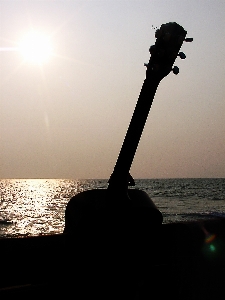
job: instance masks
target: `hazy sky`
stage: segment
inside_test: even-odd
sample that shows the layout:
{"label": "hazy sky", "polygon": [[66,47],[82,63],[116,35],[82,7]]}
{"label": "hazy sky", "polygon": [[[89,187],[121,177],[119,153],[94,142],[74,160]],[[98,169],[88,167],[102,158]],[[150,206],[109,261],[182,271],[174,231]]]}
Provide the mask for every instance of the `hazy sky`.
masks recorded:
{"label": "hazy sky", "polygon": [[[149,60],[149,46],[155,43],[153,26],[158,28],[163,23],[174,21],[182,25],[190,37],[194,38],[193,43],[185,43],[181,49],[188,56],[186,60],[177,59],[176,64],[180,69],[180,74],[176,76],[171,73],[159,85],[131,170],[134,178],[212,177],[225,177],[225,1],[221,0],[180,0],[94,1],[46,1],[21,1],[1,0],[0,5],[0,178],[108,178],[112,172],[145,77],[145,68],[143,64]],[[45,64],[39,66],[25,60],[19,51],[14,51],[23,35],[32,29],[42,32],[50,38],[53,48],[53,54]]]}

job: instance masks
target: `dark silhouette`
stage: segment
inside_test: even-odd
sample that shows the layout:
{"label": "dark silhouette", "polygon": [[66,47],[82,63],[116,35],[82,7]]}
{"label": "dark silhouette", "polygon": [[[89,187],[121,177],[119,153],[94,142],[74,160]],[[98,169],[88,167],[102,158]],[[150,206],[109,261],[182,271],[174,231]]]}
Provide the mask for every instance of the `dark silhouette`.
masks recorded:
{"label": "dark silhouette", "polygon": [[[109,180],[108,189],[87,191],[72,198],[66,207],[65,224],[65,233],[75,235],[84,248],[81,253],[85,253],[85,249],[94,253],[94,257],[88,262],[89,269],[100,270],[98,274],[92,274],[88,281],[94,282],[94,287],[97,287],[97,282],[104,282],[104,286],[107,286],[107,290],[114,291],[113,298],[123,295],[121,299],[137,299],[139,287],[150,279],[148,275],[151,265],[151,260],[155,255],[155,248],[151,244],[157,244],[157,239],[160,235],[162,216],[146,193],[134,189],[129,190],[127,186],[136,184],[129,172],[156,92],[158,86],[161,80],[170,73],[174,62],[186,35],[186,31],[176,23],[170,23],[161,26],[157,33],[156,44],[150,48],[151,57],[147,66],[146,76],[129,126],[113,172]],[[103,288],[97,288],[97,294],[99,295]],[[90,246],[95,244],[94,249]],[[167,38],[170,33],[170,40]],[[97,265],[94,264],[97,258]],[[163,51],[164,55],[159,54]],[[176,56],[172,55],[175,51]]]}

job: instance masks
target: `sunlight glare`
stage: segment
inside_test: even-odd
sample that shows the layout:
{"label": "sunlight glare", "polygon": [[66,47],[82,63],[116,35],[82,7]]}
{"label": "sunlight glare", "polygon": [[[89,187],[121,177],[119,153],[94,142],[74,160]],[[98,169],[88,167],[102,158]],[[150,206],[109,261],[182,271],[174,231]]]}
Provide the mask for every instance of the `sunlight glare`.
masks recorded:
{"label": "sunlight glare", "polygon": [[52,47],[50,41],[47,36],[38,32],[36,32],[32,31],[23,37],[19,46],[20,51],[22,54],[25,60],[34,63],[43,63],[47,61],[49,59],[52,52]]}

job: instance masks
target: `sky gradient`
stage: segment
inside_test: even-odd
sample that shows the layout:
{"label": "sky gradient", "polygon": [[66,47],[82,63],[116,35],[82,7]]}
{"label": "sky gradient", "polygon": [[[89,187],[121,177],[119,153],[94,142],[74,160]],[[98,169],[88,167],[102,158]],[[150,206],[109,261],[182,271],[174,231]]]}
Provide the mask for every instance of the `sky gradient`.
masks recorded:
{"label": "sky gradient", "polygon": [[[193,43],[185,43],[181,49],[187,56],[186,60],[177,59],[175,64],[180,68],[180,74],[176,76],[171,73],[159,85],[131,170],[132,177],[137,178],[225,177],[225,42],[225,1],[203,0],[111,1],[0,1],[0,170],[0,178],[69,178],[73,179],[110,178],[145,77],[145,68],[143,64],[149,61],[149,46],[155,43],[154,28],[171,21],[179,23],[188,32],[187,36],[194,39]],[[53,54],[44,65],[35,65],[24,60],[19,51],[12,51],[17,45],[22,36],[32,28],[45,33],[51,40],[53,47]]]}

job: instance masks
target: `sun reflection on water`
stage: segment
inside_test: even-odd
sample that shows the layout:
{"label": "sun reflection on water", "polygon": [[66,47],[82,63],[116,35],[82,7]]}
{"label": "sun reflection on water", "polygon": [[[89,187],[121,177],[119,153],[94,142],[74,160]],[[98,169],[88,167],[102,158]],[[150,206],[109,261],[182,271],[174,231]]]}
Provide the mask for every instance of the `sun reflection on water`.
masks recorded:
{"label": "sun reflection on water", "polygon": [[7,226],[0,226],[0,236],[13,236],[36,235],[54,233],[62,233],[64,226],[64,217],[66,205],[71,197],[75,195],[82,187],[78,181],[68,181],[57,179],[25,179],[19,180],[15,179],[13,180],[1,180],[1,193],[0,214],[0,218],[8,221]]}

